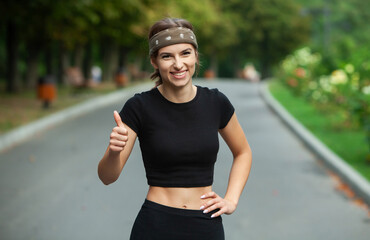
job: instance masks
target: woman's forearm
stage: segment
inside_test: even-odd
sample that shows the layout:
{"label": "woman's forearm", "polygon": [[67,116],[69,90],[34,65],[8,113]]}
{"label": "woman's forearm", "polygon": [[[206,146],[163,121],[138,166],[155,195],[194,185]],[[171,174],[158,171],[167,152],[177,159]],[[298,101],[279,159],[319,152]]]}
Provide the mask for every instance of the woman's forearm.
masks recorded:
{"label": "woman's forearm", "polygon": [[120,152],[110,152],[108,149],[99,163],[98,168],[98,174],[100,179],[103,183],[107,185],[116,181],[118,178],[121,172],[122,168],[121,166],[122,164],[120,160]]}
{"label": "woman's forearm", "polygon": [[110,143],[103,157],[100,161],[98,167],[98,173],[99,177],[103,183],[107,185],[116,181],[120,175],[124,166],[128,159],[134,146],[137,136],[135,132],[129,127],[124,125],[121,120],[117,112],[115,112],[114,115],[117,125],[113,130],[110,137]]}
{"label": "woman's forearm", "polygon": [[236,206],[238,204],[239,200],[248,178],[250,172],[252,160],[252,154],[250,149],[249,147],[248,151],[242,153],[235,157],[230,172],[228,186],[225,197],[224,198],[228,200],[233,202]]}

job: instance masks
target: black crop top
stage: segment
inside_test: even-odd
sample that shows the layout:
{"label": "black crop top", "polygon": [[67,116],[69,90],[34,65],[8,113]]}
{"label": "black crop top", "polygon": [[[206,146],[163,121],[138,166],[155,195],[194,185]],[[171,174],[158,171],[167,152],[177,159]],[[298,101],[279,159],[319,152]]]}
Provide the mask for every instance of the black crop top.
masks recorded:
{"label": "black crop top", "polygon": [[171,187],[199,187],[212,185],[213,181],[214,167],[219,147],[218,134],[218,130],[225,127],[234,113],[234,108],[226,96],[216,89],[210,89],[203,87],[197,86],[197,92],[195,97],[190,102],[182,103],[174,103],[169,101],[163,97],[157,88],[135,95],[126,102],[120,113],[123,122],[128,125],[131,129],[137,133],[144,163],[146,174],[148,184],[152,186]]}

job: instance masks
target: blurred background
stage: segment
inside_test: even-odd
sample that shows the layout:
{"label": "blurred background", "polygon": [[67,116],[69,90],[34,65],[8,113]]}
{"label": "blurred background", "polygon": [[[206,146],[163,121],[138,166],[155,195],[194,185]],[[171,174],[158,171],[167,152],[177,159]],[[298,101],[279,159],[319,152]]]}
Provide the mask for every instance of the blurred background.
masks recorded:
{"label": "blurred background", "polygon": [[[235,218],[230,218],[228,228],[235,226],[235,231],[247,231],[251,234],[270,234],[266,229],[281,231],[282,226],[276,224],[281,218],[287,232],[293,230],[300,233],[289,238],[268,237],[259,239],[303,239],[301,233],[306,231],[307,239],[328,239],[335,232],[339,237],[331,239],[362,239],[350,234],[366,237],[369,220],[361,220],[363,208],[370,214],[368,207],[347,185],[331,174],[339,183],[336,188],[361,207],[361,214],[348,216],[358,210],[330,193],[331,182],[326,179],[327,174],[314,160],[297,139],[291,137],[273,117],[259,97],[257,83],[268,82],[269,91],[290,113],[366,179],[370,182],[370,4],[363,0],[100,0],[1,0],[0,5],[0,137],[18,127],[91,98],[148,81],[152,68],[149,62],[147,36],[150,26],[156,21],[166,17],[185,18],[193,24],[199,45],[201,67],[196,76],[210,86],[221,87],[239,109],[258,160],[253,167],[248,203]],[[67,123],[37,136],[18,148],[11,148],[0,155],[1,190],[0,229],[10,239],[25,239],[12,237],[23,226],[22,236],[37,236],[29,239],[63,239],[73,233],[83,234],[72,219],[80,219],[91,232],[92,240],[104,225],[122,217],[125,229],[129,229],[141,203],[135,198],[127,216],[121,212],[128,210],[121,204],[131,195],[145,192],[132,187],[132,182],[145,184],[141,165],[124,175],[121,183],[110,188],[101,185],[96,176],[97,156],[104,151],[107,143],[105,137],[114,121],[106,116],[123,105],[118,104]],[[307,231],[307,225],[315,222],[322,231]],[[103,218],[91,228],[85,219],[96,220],[98,215]],[[111,226],[115,230],[120,229],[122,223],[118,221]],[[51,229],[51,238],[44,234],[46,229]],[[88,135],[88,142],[79,135]],[[260,232],[253,228],[253,223],[260,228]]]}
{"label": "blurred background", "polygon": [[[271,78],[280,79],[280,85],[290,89],[295,94],[322,108],[324,112],[338,111],[332,107],[341,106],[339,117],[342,122],[337,128],[364,128],[367,140],[361,141],[369,146],[369,135],[370,53],[369,48],[370,32],[369,28],[370,10],[366,1],[358,0],[191,0],[174,1],[170,0],[73,0],[55,1],[47,0],[17,1],[6,0],[0,2],[0,87],[1,101],[0,134],[33,120],[76,103],[86,98],[148,79],[151,70],[148,55],[147,32],[154,22],[165,17],[177,17],[187,19],[194,25],[199,44],[201,66],[197,76],[208,78],[241,78],[253,81]],[[43,109],[48,109],[53,101],[53,108],[48,111],[40,111],[40,99]],[[365,160],[370,162],[368,152]]]}
{"label": "blurred background", "polygon": [[369,16],[369,7],[365,1],[355,0],[289,0],[285,1],[277,0],[233,0],[229,1],[215,0],[185,0],[181,1],[161,0],[112,0],[108,1],[90,0],[76,0],[54,1],[47,0],[17,1],[1,1],[0,46],[0,80],[2,92],[16,92],[35,87],[39,76],[54,75],[59,86],[67,83],[67,75],[80,75],[86,82],[93,78],[92,68],[96,66],[102,69],[101,81],[111,81],[118,70],[127,71],[132,79],[142,78],[141,73],[151,71],[148,59],[147,37],[148,29],[155,21],[165,17],[178,17],[187,19],[194,25],[200,48],[202,68],[199,75],[203,76],[209,69],[215,77],[241,77],[241,71],[247,63],[253,64],[264,78],[272,76],[273,68],[287,56],[300,47],[309,47],[312,52],[317,52],[322,56],[319,74],[330,74],[334,69],[342,68],[347,64],[352,64],[357,73],[368,70],[368,46],[370,35],[368,28]]}

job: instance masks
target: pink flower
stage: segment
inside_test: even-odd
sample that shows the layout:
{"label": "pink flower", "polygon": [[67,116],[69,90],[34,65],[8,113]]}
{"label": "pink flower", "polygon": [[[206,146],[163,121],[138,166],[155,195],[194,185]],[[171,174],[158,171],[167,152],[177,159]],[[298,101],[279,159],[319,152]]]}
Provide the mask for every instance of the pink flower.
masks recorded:
{"label": "pink flower", "polygon": [[296,68],[295,70],[295,74],[297,77],[304,78],[306,76],[306,72],[305,69],[301,68]]}
{"label": "pink flower", "polygon": [[296,79],[292,78],[290,78],[287,82],[289,86],[290,86],[294,88],[298,86],[298,81]]}

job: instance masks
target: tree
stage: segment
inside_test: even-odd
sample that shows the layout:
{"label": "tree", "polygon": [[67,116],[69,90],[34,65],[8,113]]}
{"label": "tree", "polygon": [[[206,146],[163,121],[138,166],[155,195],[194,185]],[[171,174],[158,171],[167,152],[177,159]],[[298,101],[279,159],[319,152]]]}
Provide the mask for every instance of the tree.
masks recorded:
{"label": "tree", "polygon": [[304,0],[298,0],[304,7],[304,14],[312,17],[312,33],[310,47],[315,51],[320,52],[323,56],[324,63],[322,68],[323,74],[328,74],[332,71],[338,68],[343,68],[346,64],[351,63],[355,68],[356,72],[359,72],[361,77],[359,87],[367,81],[370,77],[369,75],[370,71],[368,65],[370,65],[369,58],[368,44],[370,40],[370,31],[368,31],[368,24],[370,20],[370,8],[364,1],[358,0],[350,0],[346,1],[334,0],[328,0],[322,1],[316,0],[312,1]]}
{"label": "tree", "polygon": [[[19,28],[21,24],[23,15],[21,16],[15,14],[19,7],[15,2],[8,0],[3,2],[0,8],[0,20],[5,26],[5,34],[6,38],[5,42],[6,56],[5,62],[6,60],[6,92],[12,93],[20,90],[20,83],[18,67],[19,51]],[[14,16],[19,16],[15,18]]]}
{"label": "tree", "polygon": [[119,62],[125,65],[125,57],[129,51],[138,50],[136,54],[140,55],[143,50],[140,49],[140,39],[144,38],[142,29],[147,21],[148,17],[145,12],[146,8],[145,1],[141,1],[131,0],[127,1],[123,0],[101,1],[95,0],[93,2],[93,6],[99,18],[99,22],[95,27],[98,34],[97,38],[104,51],[103,70],[103,79],[108,80],[113,78],[113,74],[118,68],[124,66],[118,66]]}
{"label": "tree", "polygon": [[238,26],[239,31],[238,36],[240,43],[234,46],[233,52],[243,54],[242,58],[253,58],[258,59],[263,78],[267,77],[271,75],[271,67],[278,62],[287,54],[308,40],[309,34],[309,22],[307,17],[302,16],[300,6],[292,0],[251,0],[247,1],[241,0],[231,0],[223,3],[226,11],[231,11],[235,13],[234,18],[234,24]]}

